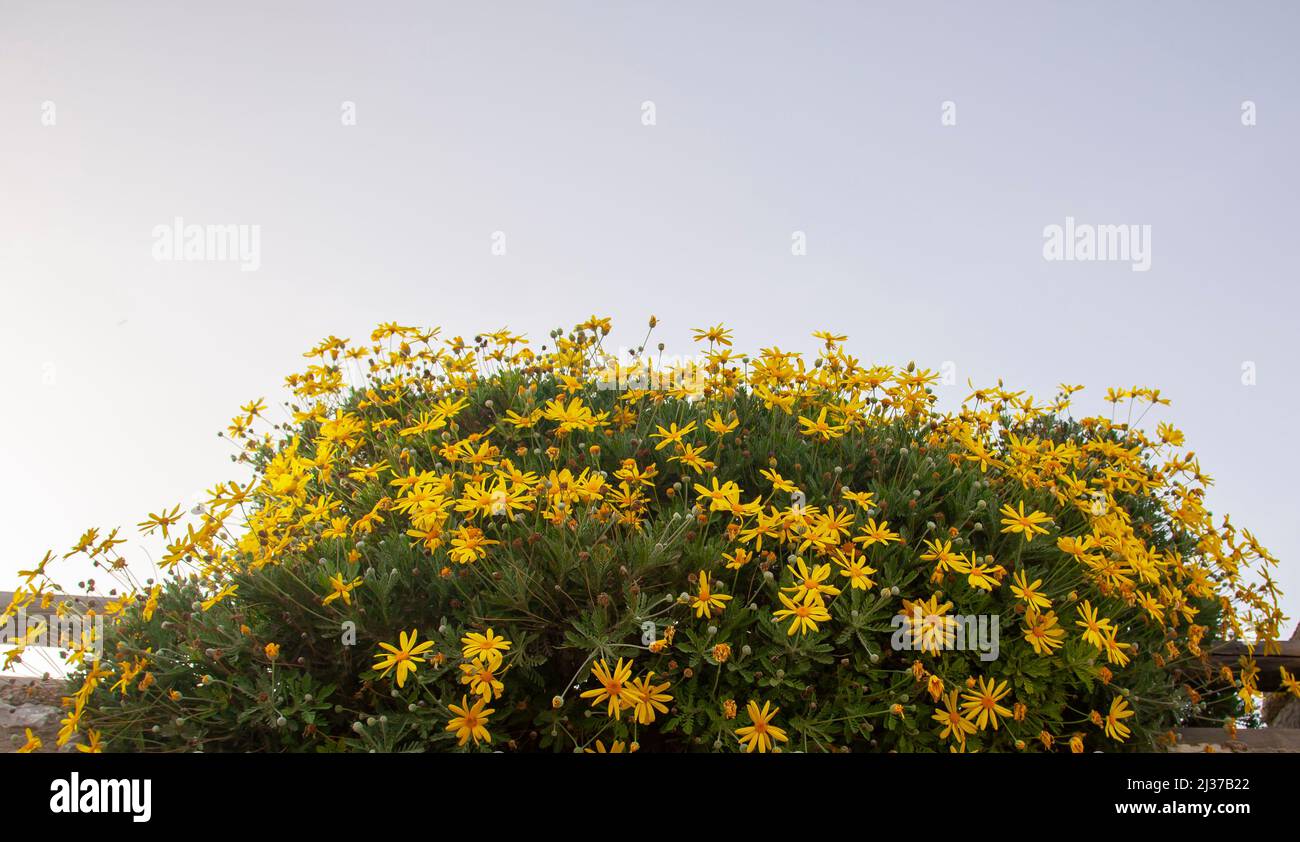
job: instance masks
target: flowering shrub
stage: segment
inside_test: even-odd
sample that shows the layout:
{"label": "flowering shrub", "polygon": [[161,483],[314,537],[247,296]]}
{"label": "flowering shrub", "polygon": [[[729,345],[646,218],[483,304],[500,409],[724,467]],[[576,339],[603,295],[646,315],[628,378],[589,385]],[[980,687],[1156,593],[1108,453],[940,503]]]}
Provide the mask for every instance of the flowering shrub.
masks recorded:
{"label": "flowering shrub", "polygon": [[[507,331],[439,342],[436,332],[384,324],[361,346],[331,337],[309,351],[307,371],[289,377],[291,422],[267,423],[262,400],[244,406],[227,431],[254,472],[252,482],[219,484],[187,522],[178,506],[149,515],[139,529],[166,542],[161,581],[138,581],[116,550],[122,539],[90,530],[75,548],[115,578],[102,660],[90,662],[87,640],[69,654],[75,670],[60,741],[116,750],[916,751],[1153,749],[1181,722],[1233,720],[1254,710],[1255,668],[1210,670],[1204,653],[1214,640],[1276,636],[1281,618],[1267,568],[1277,562],[1249,535],[1204,508],[1206,479],[1175,428],[1070,416],[1071,386],[1045,404],[1001,387],[974,391],[955,412],[937,410],[931,371],[862,365],[829,333],[815,361],[772,348],[742,357],[722,326],[698,331],[699,366],[664,372],[641,347],[627,366],[605,358],[609,320],[592,318],[538,351]],[[1123,419],[1166,402],[1157,391],[1137,388],[1109,392]],[[48,559],[28,574],[18,602],[49,594]]]}

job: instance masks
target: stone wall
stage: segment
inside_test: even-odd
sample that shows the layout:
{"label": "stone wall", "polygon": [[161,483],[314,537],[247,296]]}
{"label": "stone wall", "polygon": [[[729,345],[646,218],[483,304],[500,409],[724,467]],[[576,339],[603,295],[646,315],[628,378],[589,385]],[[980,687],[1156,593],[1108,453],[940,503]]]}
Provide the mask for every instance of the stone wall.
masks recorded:
{"label": "stone wall", "polygon": [[0,676],[0,752],[14,752],[26,742],[25,729],[29,728],[43,740],[42,752],[57,751],[55,743],[63,713],[59,701],[66,691],[63,681],[23,677]]}

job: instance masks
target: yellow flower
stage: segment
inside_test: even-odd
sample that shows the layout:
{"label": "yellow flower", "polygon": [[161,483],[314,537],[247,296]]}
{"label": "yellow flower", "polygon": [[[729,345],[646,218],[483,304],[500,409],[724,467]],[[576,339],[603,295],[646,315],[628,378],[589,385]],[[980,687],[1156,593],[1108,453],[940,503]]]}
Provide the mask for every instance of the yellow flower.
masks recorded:
{"label": "yellow flower", "polygon": [[613,741],[607,750],[602,741],[598,739],[595,742],[595,749],[589,748],[584,748],[584,753],[625,753],[625,744],[621,741]]}
{"label": "yellow flower", "polygon": [[932,674],[929,678],[927,684],[927,691],[931,696],[933,700],[937,702],[943,693],[944,684],[942,679],[938,675]]}
{"label": "yellow flower", "polygon": [[280,646],[276,643],[272,642],[266,644],[264,648],[264,652],[267,658],[271,660],[277,659],[280,653]]}
{"label": "yellow flower", "polygon": [[1040,524],[1053,522],[1051,518],[1041,511],[1034,511],[1028,514],[1025,513],[1024,501],[1020,501],[1018,510],[1007,504],[1003,505],[999,513],[1003,515],[1001,522],[1004,526],[1002,533],[1021,533],[1027,542],[1031,542],[1036,534],[1049,534]]}
{"label": "yellow flower", "polygon": [[877,524],[874,518],[868,518],[868,522],[864,528],[862,534],[854,538],[854,542],[862,544],[864,549],[878,543],[886,545],[892,542],[901,542],[901,535],[888,529],[889,524],[887,520]]}
{"label": "yellow flower", "polygon": [[846,428],[842,425],[828,423],[826,419],[827,413],[827,407],[822,407],[816,420],[803,416],[798,416],[798,422],[804,428],[800,431],[804,436],[817,437],[824,442],[844,435]]}
{"label": "yellow flower", "polygon": [[1048,655],[1062,646],[1065,635],[1064,629],[1058,627],[1058,621],[1054,612],[1050,611],[1043,614],[1032,608],[1026,612],[1024,637],[1039,655]]}
{"label": "yellow flower", "polygon": [[501,658],[497,654],[497,665],[493,664],[487,655],[478,655],[473,661],[461,664],[459,668],[462,673],[460,683],[469,685],[471,691],[490,701],[501,696],[505,686],[497,677],[494,671]]}
{"label": "yellow flower", "polygon": [[838,595],[841,590],[825,582],[832,572],[829,564],[814,565],[810,570],[801,557],[796,557],[794,565],[787,565],[787,570],[794,576],[795,584],[780,589],[794,594],[794,600],[801,601],[807,594],[815,594],[820,598],[826,595]]}
{"label": "yellow flower", "polygon": [[1114,627],[1109,619],[1098,617],[1098,611],[1092,607],[1089,601],[1085,599],[1077,609],[1082,620],[1078,620],[1075,624],[1083,628],[1083,639],[1100,649],[1104,647],[1104,638]]}
{"label": "yellow flower", "polygon": [[220,603],[237,592],[238,588],[238,584],[232,584],[223,587],[211,597],[201,601],[200,606],[202,611],[206,612],[216,605]]}
{"label": "yellow flower", "polygon": [[472,563],[486,556],[487,552],[486,546],[498,544],[496,540],[487,539],[482,530],[476,527],[465,526],[456,530],[452,542],[452,548],[448,554],[452,560],[462,564]]}
{"label": "yellow flower", "polygon": [[607,413],[594,414],[579,398],[573,398],[567,406],[563,400],[557,398],[546,405],[541,417],[559,423],[559,432],[566,433],[577,431],[590,431],[606,424]]}
{"label": "yellow flower", "polygon": [[803,597],[793,600],[782,593],[778,593],[779,600],[787,607],[774,611],[774,617],[779,623],[788,617],[792,620],[786,635],[819,631],[817,622],[827,622],[831,619],[819,595],[813,591],[805,591]]}
{"label": "yellow flower", "polygon": [[710,501],[709,511],[727,511],[740,500],[741,489],[734,482],[728,481],[720,485],[714,476],[711,480],[711,488],[697,483],[692,486],[700,498]]}
{"label": "yellow flower", "polygon": [[1031,583],[1027,583],[1027,577],[1024,570],[1019,570],[1013,575],[1011,589],[1013,594],[1032,608],[1051,608],[1051,601],[1038,590],[1043,584],[1042,579],[1036,579]]}
{"label": "yellow flower", "polygon": [[724,553],[722,557],[727,561],[725,566],[729,569],[740,569],[753,559],[753,554],[743,548],[738,548],[731,554]]}
{"label": "yellow flower", "polygon": [[329,578],[329,584],[332,591],[322,599],[322,604],[327,605],[340,598],[346,605],[351,605],[352,600],[351,595],[352,590],[361,585],[363,581],[359,576],[349,581],[344,581],[342,573],[337,573]]}
{"label": "yellow flower", "polygon": [[607,716],[614,719],[620,719],[623,709],[635,707],[641,699],[636,687],[630,682],[632,663],[629,659],[626,665],[620,657],[612,671],[603,658],[592,667],[592,674],[602,686],[598,688],[585,691],[580,694],[582,698],[592,698],[591,707],[605,703]]}
{"label": "yellow flower", "polygon": [[25,728],[26,741],[23,746],[18,749],[16,753],[32,753],[38,751],[43,745],[41,738],[35,734],[30,728]]}
{"label": "yellow flower", "polygon": [[1280,667],[1281,685],[1287,692],[1300,699],[1300,683],[1295,676],[1291,675],[1285,667]]}
{"label": "yellow flower", "polygon": [[755,701],[750,700],[746,709],[753,725],[739,728],[735,730],[741,745],[749,753],[756,751],[763,753],[776,749],[775,742],[787,742],[788,738],[784,730],[771,724],[780,708],[776,707],[770,708],[770,702],[764,702],[761,710]]}
{"label": "yellow flower", "polygon": [[934,712],[932,719],[944,726],[940,734],[940,739],[953,739],[959,743],[964,743],[967,735],[976,733],[976,726],[958,710],[958,693],[955,689],[943,696],[943,707]]}
{"label": "yellow flower", "polygon": [[[56,745],[62,747],[79,731],[81,717],[83,716],[85,697],[78,695],[75,700],[73,709],[60,721],[61,727],[56,736]],[[146,678],[141,684],[148,680],[149,676],[146,673]]]}
{"label": "yellow flower", "polygon": [[455,732],[459,745],[463,747],[471,737],[476,745],[481,742],[492,743],[492,737],[486,727],[487,721],[494,709],[485,707],[487,699],[481,696],[472,707],[468,704],[467,697],[463,695],[461,705],[449,704],[449,710],[455,715],[446,727],[447,731]]}
{"label": "yellow flower", "polygon": [[772,470],[760,470],[760,474],[772,484],[774,491],[789,493],[793,493],[797,487],[774,469]]}
{"label": "yellow flower", "polygon": [[653,722],[657,713],[666,713],[668,709],[664,703],[672,701],[673,697],[665,692],[670,687],[670,683],[666,682],[657,685],[652,683],[654,672],[650,671],[644,678],[634,679],[631,684],[631,688],[635,696],[635,706],[634,713],[637,722],[642,725],[648,725]]}
{"label": "yellow flower", "polygon": [[661,439],[656,445],[654,449],[658,451],[671,444],[682,445],[684,436],[696,430],[696,422],[692,421],[679,430],[677,423],[672,421],[668,429],[657,425],[657,432],[650,434],[650,438],[657,438]]}
{"label": "yellow flower", "polygon": [[951,602],[940,603],[938,594],[934,594],[927,600],[902,600],[903,611],[897,616],[903,617],[907,634],[913,646],[922,652],[937,655],[943,650],[951,648],[955,642],[958,621],[946,613],[953,607]]}
{"label": "yellow flower", "polygon": [[701,569],[699,576],[698,592],[692,601],[692,606],[695,610],[697,618],[709,617],[721,614],[725,608],[725,602],[730,600],[731,596],[712,592],[709,585],[708,574]]}
{"label": "yellow flower", "polygon": [[999,576],[1004,575],[1005,571],[1001,565],[989,566],[985,563],[979,563],[973,553],[972,559],[967,570],[968,582],[971,587],[990,592],[1000,585]]}
{"label": "yellow flower", "polygon": [[1115,696],[1109,711],[1104,720],[1104,731],[1107,736],[1117,741],[1122,742],[1130,736],[1131,730],[1121,721],[1135,715],[1135,711],[1129,708],[1127,702],[1121,697]]}
{"label": "yellow flower", "polygon": [[739,420],[733,412],[730,418],[724,420],[718,412],[714,411],[711,418],[705,421],[706,428],[720,436],[724,436],[737,428],[739,424]]}
{"label": "yellow flower", "polygon": [[496,634],[490,626],[485,633],[469,632],[461,638],[463,658],[470,659],[483,655],[487,657],[494,668],[500,665],[502,658],[502,652],[506,652],[511,648],[512,642]]}
{"label": "yellow flower", "polygon": [[1128,645],[1119,642],[1116,638],[1117,630],[1110,627],[1102,641],[1102,647],[1107,656],[1108,662],[1122,667],[1127,666],[1130,660],[1126,650]]}
{"label": "yellow flower", "polygon": [[845,489],[841,496],[845,499],[856,504],[859,507],[863,509],[869,509],[875,505],[874,494],[871,492],[857,492]]}
{"label": "yellow flower", "polygon": [[694,333],[694,341],[698,342],[706,340],[712,344],[714,343],[725,346],[730,346],[732,343],[732,330],[726,328],[721,324],[719,324],[707,329],[693,329]]}
{"label": "yellow flower", "polygon": [[407,674],[415,672],[420,655],[434,645],[433,641],[426,641],[417,645],[418,629],[413,629],[409,634],[404,631],[399,634],[399,646],[386,643],[379,643],[380,648],[385,651],[375,654],[376,662],[372,668],[376,670],[382,670],[380,677],[384,677],[396,667],[396,683],[399,688],[403,687]]}
{"label": "yellow flower", "polygon": [[101,741],[101,735],[100,731],[93,729],[88,729],[87,734],[88,741],[83,744],[77,744],[76,749],[82,753],[103,753],[103,747]]}
{"label": "yellow flower", "polygon": [[924,561],[936,561],[934,575],[937,577],[948,570],[954,570],[961,573],[967,573],[970,567],[962,554],[953,551],[952,541],[944,540],[927,540],[922,542],[926,551],[918,557]]}
{"label": "yellow flower", "polygon": [[1000,701],[1010,693],[1006,681],[996,682],[992,679],[978,677],[978,690],[966,692],[962,694],[964,715],[973,720],[980,730],[984,730],[990,724],[996,731],[999,726],[998,716],[1010,717],[1013,711],[1001,705]]}

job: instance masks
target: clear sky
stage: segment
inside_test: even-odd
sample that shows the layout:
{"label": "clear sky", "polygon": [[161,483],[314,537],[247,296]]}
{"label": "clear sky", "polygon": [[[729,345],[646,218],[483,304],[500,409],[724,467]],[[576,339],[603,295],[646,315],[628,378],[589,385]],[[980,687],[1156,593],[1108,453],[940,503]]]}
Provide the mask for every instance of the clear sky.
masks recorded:
{"label": "clear sky", "polygon": [[[1174,403],[1155,417],[1177,423],[1217,484],[1209,501],[1282,557],[1289,614],[1300,614],[1300,477],[1296,249],[1300,201],[1300,5],[1289,3],[369,3],[76,3],[0,1],[0,372],[8,401],[0,415],[0,582],[91,526],[128,525],[236,474],[217,432],[247,399],[283,397],[282,376],[305,364],[300,354],[325,334],[362,338],[378,320],[437,325],[463,335],[506,326],[535,338],[593,314],[613,316],[624,344],[635,344],[652,312],[671,350],[688,351],[688,328],[725,321],[741,346],[812,349],[818,327],[850,334],[850,348],[866,361],[956,367],[946,403],[998,378],[1047,398],[1061,382],[1088,384],[1083,408],[1099,412],[1107,385],[1158,385]],[[235,262],[155,261],[155,228],[179,217],[189,224],[259,226],[259,268],[246,272]],[[1046,261],[1044,228],[1076,224],[1150,226],[1148,271],[1132,271],[1131,261]],[[806,234],[807,254],[791,254],[794,231]]]}

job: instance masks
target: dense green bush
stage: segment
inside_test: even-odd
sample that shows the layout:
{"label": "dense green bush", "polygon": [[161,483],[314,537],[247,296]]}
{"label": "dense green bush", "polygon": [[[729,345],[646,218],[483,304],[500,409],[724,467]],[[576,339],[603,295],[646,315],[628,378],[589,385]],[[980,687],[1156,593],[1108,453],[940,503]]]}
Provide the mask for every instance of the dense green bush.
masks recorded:
{"label": "dense green bush", "polygon": [[[311,351],[320,361],[291,379],[293,420],[254,434],[265,407],[251,403],[228,431],[256,472],[252,484],[218,486],[205,510],[183,525],[176,509],[141,524],[168,541],[161,582],[125,581],[99,666],[78,672],[64,739],[79,733],[114,750],[296,751],[411,750],[1138,750],[1155,748],[1178,723],[1232,719],[1254,706],[1253,671],[1211,672],[1202,654],[1212,641],[1249,634],[1276,636],[1277,604],[1246,577],[1273,562],[1251,537],[1211,522],[1197,465],[1178,451],[1183,436],[1163,423],[1154,435],[1103,418],[1071,419],[1068,388],[1046,407],[1000,388],[975,392],[955,414],[936,411],[932,372],[858,365],[831,335],[814,363],[774,349],[741,359],[720,327],[701,332],[699,367],[664,380],[606,366],[600,346],[609,324],[593,318],[538,355],[508,333],[435,344],[433,335],[388,324],[358,349],[332,338]],[[996,659],[967,637],[963,650],[943,646],[952,616],[998,624]],[[1115,402],[1161,403],[1158,392],[1138,388],[1110,395]],[[83,549],[111,571],[115,550],[92,539]]]}

